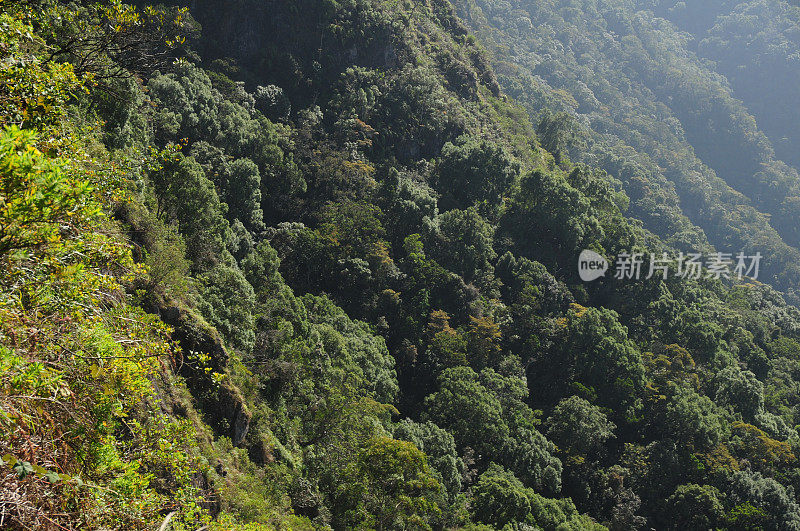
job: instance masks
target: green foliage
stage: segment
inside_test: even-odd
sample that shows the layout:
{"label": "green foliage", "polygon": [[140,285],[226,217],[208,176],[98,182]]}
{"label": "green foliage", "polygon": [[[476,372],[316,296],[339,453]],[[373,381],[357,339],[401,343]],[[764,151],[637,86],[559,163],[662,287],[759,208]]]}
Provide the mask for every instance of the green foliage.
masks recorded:
{"label": "green foliage", "polygon": [[103,88],[110,80],[137,75],[148,75],[161,68],[168,67],[173,60],[183,55],[183,44],[195,28],[186,8],[167,9],[148,5],[141,8],[120,2],[100,3],[73,6],[69,9],[64,9],[57,4],[45,2],[41,13],[37,13],[42,23],[40,30],[51,48],[50,57],[66,61],[76,66],[80,73],[89,73]]}
{"label": "green foliage", "polygon": [[167,153],[165,159],[149,174],[157,202],[155,210],[159,218],[165,222],[177,224],[178,230],[187,243],[187,255],[195,267],[209,267],[221,259],[230,228],[222,213],[221,203],[212,183],[207,179],[201,166],[192,157],[186,158],[179,154]]}
{"label": "green foliage", "polygon": [[489,216],[496,215],[500,202],[519,174],[519,164],[513,161],[502,147],[473,137],[459,137],[454,144],[448,142],[441,150],[441,160],[437,168],[436,187],[443,195],[442,204],[444,209],[459,208],[466,208],[476,205]]}
{"label": "green foliage", "polygon": [[[579,283],[574,264],[580,250],[654,252],[729,250],[770,250],[763,277],[779,288],[792,285],[794,173],[780,161],[721,78],[689,52],[684,38],[647,9],[678,21],[682,7],[668,3],[531,2],[346,0],[334,2],[258,0],[191,6],[204,28],[189,52],[180,42],[194,25],[184,9],[48,2],[5,3],[0,51],[5,64],[0,101],[3,124],[41,127],[42,132],[7,127],[0,135],[0,474],[18,498],[15,527],[153,529],[173,510],[173,528],[250,529],[529,529],[614,529],[714,527],[784,529],[798,528],[796,427],[800,422],[800,312],[767,285],[670,278]],[[499,79],[459,16],[476,28],[494,53]],[[727,6],[685,7],[703,15],[707,27]],[[710,31],[718,36],[748,23],[737,15]],[[696,141],[706,133],[722,146],[718,154]],[[783,7],[775,27],[787,28]]]}
{"label": "green foliage", "polygon": [[53,160],[45,156],[33,146],[36,136],[34,132],[11,127],[3,130],[0,137],[0,169],[4,176],[2,183],[2,203],[0,213],[0,255],[14,254],[14,259],[23,258],[36,248],[57,245],[64,239],[62,225],[68,225],[73,217],[76,224],[88,218],[96,217],[100,212],[94,202],[90,183],[64,171],[64,161]]}
{"label": "green foliage", "polygon": [[569,454],[580,455],[585,455],[590,452],[595,452],[602,448],[603,444],[614,436],[615,425],[608,420],[600,408],[577,396],[571,396],[560,401],[546,422],[547,434],[561,449]]}
{"label": "green foliage", "polygon": [[391,146],[401,160],[410,160],[429,157],[439,152],[448,140],[452,140],[466,132],[468,119],[455,97],[444,88],[433,69],[408,65],[392,81],[386,89],[386,93],[377,111],[377,121],[384,125],[387,134],[379,142],[379,146],[385,149]]}
{"label": "green foliage", "polygon": [[553,346],[538,365],[532,367],[528,375],[529,381],[535,382],[542,391],[533,396],[538,401],[554,403],[560,398],[552,392],[558,387],[549,384],[553,381],[565,382],[559,386],[563,390],[574,383],[595,391],[601,404],[612,408],[622,420],[631,420],[640,406],[639,397],[644,384],[644,369],[638,349],[628,337],[627,330],[619,322],[616,313],[606,309],[584,308],[574,304],[565,318],[561,319]]}
{"label": "green foliage", "polygon": [[[193,150],[198,148],[197,143],[205,143],[203,151],[208,153],[209,148],[217,148],[217,156],[210,160],[206,156],[199,159],[207,167],[208,177],[215,176],[219,194],[231,203],[231,221],[236,217],[251,228],[260,229],[259,208],[282,206],[283,196],[303,188],[305,184],[297,174],[293,158],[285,152],[289,145],[286,128],[272,123],[259,113],[241,104],[224,98],[205,72],[190,63],[177,64],[173,73],[153,76],[148,82],[149,96],[156,109],[153,121],[155,138],[161,145],[188,141]],[[259,202],[255,189],[259,185],[262,198]],[[251,165],[257,165],[258,173]],[[267,216],[272,213],[266,208]],[[235,159],[249,159],[240,162]]]}
{"label": "green foliage", "polygon": [[39,56],[44,50],[44,44],[38,36],[34,34],[32,27],[4,11],[0,16],[0,56],[5,64],[0,75],[0,124],[7,126],[13,125],[25,128],[52,126],[63,112],[63,105],[73,94],[83,89],[83,82],[75,72],[72,64],[64,62],[43,61]]}
{"label": "green foliage", "polygon": [[730,493],[733,510],[729,513],[728,518],[732,525],[738,525],[744,528],[755,523],[760,527],[767,529],[783,529],[795,527],[800,524],[800,507],[783,486],[772,478],[766,478],[757,472],[738,471],[730,479]]}
{"label": "green foliage", "polygon": [[309,322],[318,325],[315,329],[329,338],[323,341],[327,352],[350,372],[349,383],[369,391],[376,400],[387,403],[392,403],[398,391],[394,366],[394,361],[388,353],[384,340],[374,334],[366,323],[350,320],[342,310],[331,303],[329,299],[310,296],[303,297],[304,305],[310,313]]}
{"label": "green foliage", "polygon": [[252,350],[255,341],[254,320],[255,295],[252,287],[247,281],[242,273],[237,269],[222,265],[218,265],[198,277],[200,288],[200,297],[197,307],[208,322],[217,329],[231,347],[237,349],[245,355]]}
{"label": "green foliage", "polygon": [[370,440],[343,474],[347,484],[341,487],[348,499],[357,498],[355,506],[346,513],[343,525],[372,527],[380,529],[430,528],[424,521],[440,511],[433,498],[440,485],[431,474],[425,455],[411,443],[383,437]]}
{"label": "green foliage", "polygon": [[274,85],[258,86],[254,95],[256,107],[268,118],[273,121],[284,120],[288,119],[291,109],[291,103],[281,88]]}
{"label": "green foliage", "polygon": [[667,501],[667,511],[671,513],[675,529],[696,529],[717,528],[724,520],[724,509],[720,500],[721,495],[715,487],[707,485],[688,484],[679,486]]}
{"label": "green foliage", "polygon": [[396,439],[410,441],[426,455],[432,472],[447,493],[449,501],[453,502],[460,491],[462,486],[462,472],[465,465],[457,453],[453,436],[447,431],[430,422],[417,423],[409,419],[404,419],[395,425],[393,435]]}
{"label": "green foliage", "polygon": [[442,214],[436,218],[435,232],[429,237],[432,241],[430,247],[434,259],[448,269],[458,274],[468,283],[475,282],[483,287],[489,284],[488,280],[493,274],[492,262],[496,259],[496,254],[493,249],[493,228],[485,219],[480,216],[474,208],[463,211],[459,210],[451,210]]}
{"label": "green foliage", "polygon": [[263,229],[263,212],[261,208],[261,178],[258,167],[250,159],[242,158],[236,160],[225,166],[224,173],[225,189],[225,200],[229,208],[228,213],[231,218],[241,220],[245,225],[253,230]]}
{"label": "green foliage", "polygon": [[467,446],[480,456],[484,466],[491,460],[503,463],[525,479],[527,483],[547,492],[557,492],[560,488],[561,462],[553,456],[556,447],[537,431],[532,411],[522,401],[526,394],[524,382],[518,378],[501,376],[491,369],[486,369],[479,374],[468,367],[457,367],[444,370],[439,377],[439,390],[425,398],[424,418],[429,418],[452,433],[458,448],[463,451]]}
{"label": "green foliage", "polygon": [[676,388],[666,406],[665,421],[670,423],[671,429],[680,440],[692,442],[698,448],[709,448],[717,444],[724,431],[725,427],[723,418],[713,401],[707,397],[700,395],[691,389],[681,388]]}
{"label": "green foliage", "polygon": [[364,203],[347,202],[332,204],[323,209],[320,230],[321,236],[331,241],[332,246],[341,247],[345,255],[366,257],[370,251],[374,249],[384,234],[384,230],[380,221],[381,211],[377,206]]}
{"label": "green foliage", "polygon": [[134,258],[146,265],[146,277],[141,278],[149,294],[157,297],[184,299],[189,291],[189,275],[191,264],[186,257],[186,244],[174,225],[164,223],[155,214],[139,203],[129,202],[118,206],[117,214],[131,226],[131,231],[139,237],[133,238],[134,248]]}
{"label": "green foliage", "polygon": [[[585,0],[572,4],[536,4],[526,0],[515,0],[499,5],[483,0],[456,1],[460,13],[493,53],[501,87],[523,104],[539,124],[540,142],[555,155],[598,166],[620,180],[631,201],[631,214],[644,222],[644,227],[682,249],[698,251],[709,243],[731,253],[757,248],[773,257],[764,263],[767,281],[791,294],[797,277],[797,243],[794,225],[798,179],[796,154],[788,147],[794,137],[789,120],[796,105],[796,93],[786,59],[797,49],[796,20],[786,2],[743,2],[703,5],[673,0],[653,2],[639,1],[620,6]],[[764,94],[780,95],[776,98],[763,98]]]}
{"label": "green foliage", "polygon": [[502,528],[508,524],[526,524],[543,529],[607,529],[603,526],[595,523],[589,517],[578,513],[571,501],[544,498],[531,489],[526,488],[512,473],[493,463],[479,478],[474,488],[475,494],[473,511],[476,520]]}
{"label": "green foliage", "polygon": [[395,170],[386,180],[387,193],[389,205],[382,207],[386,215],[386,228],[391,237],[391,241],[396,244],[402,244],[402,240],[410,233],[422,234],[426,219],[434,219],[438,211],[436,192],[416,175],[403,175]]}
{"label": "green foliage", "polygon": [[719,404],[731,406],[736,411],[742,414],[744,420],[751,420],[763,411],[763,385],[751,371],[741,371],[738,367],[732,366],[724,369],[717,376],[717,391],[715,399]]}
{"label": "green foliage", "polygon": [[578,190],[572,187],[562,176],[537,170],[522,177],[519,188],[506,212],[500,222],[501,231],[519,242],[520,253],[529,257],[546,256],[546,263],[564,259],[582,246],[586,247],[603,236],[599,220],[592,214],[590,200]]}
{"label": "green foliage", "polygon": [[556,164],[560,164],[570,142],[575,135],[575,127],[571,115],[563,112],[552,114],[549,110],[545,110],[539,122],[537,130],[537,135],[543,147],[554,156]]}
{"label": "green foliage", "polygon": [[[37,509],[18,512],[12,525],[32,526],[43,516],[52,522],[75,523],[88,527],[108,526],[143,530],[154,525],[164,504],[170,501],[186,523],[205,521],[191,477],[201,468],[193,424],[158,413],[159,400],[152,386],[170,352],[166,325],[131,305],[119,284],[137,275],[129,250],[102,213],[103,182],[79,164],[84,153],[72,153],[73,159],[47,157],[35,148],[35,134],[11,128],[1,133],[6,187],[2,196],[5,235],[0,290],[0,424],[0,446],[9,464],[19,464],[13,489],[25,489],[25,499],[36,502]],[[4,484],[11,480],[4,468]],[[163,482],[155,480],[155,474],[162,474]]]}
{"label": "green foliage", "polygon": [[480,383],[478,374],[468,367],[458,367],[444,370],[439,378],[439,390],[426,399],[425,413],[436,423],[452,432],[460,449],[468,446],[482,455],[492,455],[509,435],[509,428],[502,418],[502,403]]}
{"label": "green foliage", "polygon": [[437,377],[444,370],[452,367],[468,365],[467,352],[467,340],[462,333],[453,329],[449,324],[449,316],[444,312],[440,310],[431,313],[431,317],[428,327],[429,332],[432,336],[425,351],[421,356],[420,363],[426,373],[433,377]]}
{"label": "green foliage", "polygon": [[528,495],[532,494],[524,488],[521,482],[503,468],[493,464],[479,479],[475,488],[475,518],[479,521],[493,524],[499,527],[514,521],[524,521],[530,511],[530,500]]}

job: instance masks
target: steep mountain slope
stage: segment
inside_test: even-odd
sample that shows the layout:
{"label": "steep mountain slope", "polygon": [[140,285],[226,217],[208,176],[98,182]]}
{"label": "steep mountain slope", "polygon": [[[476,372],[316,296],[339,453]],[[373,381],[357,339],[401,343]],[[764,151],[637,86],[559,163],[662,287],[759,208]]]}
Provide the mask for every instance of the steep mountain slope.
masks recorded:
{"label": "steep mountain slope", "polygon": [[735,97],[743,101],[769,139],[779,158],[797,168],[800,161],[796,148],[798,139],[796,125],[798,117],[797,53],[800,42],[800,11],[795,2],[752,2],[693,2],[681,5],[675,2],[660,2],[652,8],[655,13],[673,22],[678,28],[691,34],[692,39],[689,45],[701,57],[715,61],[715,68],[728,79]]}
{"label": "steep mountain slope", "polygon": [[[573,147],[564,146],[576,160],[598,165],[622,181],[632,200],[631,214],[644,222],[646,227],[681,248],[702,247],[704,236],[721,252],[760,251],[765,255],[766,280],[787,293],[792,301],[798,281],[798,244],[796,199],[800,178],[796,170],[776,158],[772,145],[715,65],[695,56],[696,42],[653,13],[649,3],[572,2],[568,3],[521,1],[503,3],[466,1],[457,3],[462,14],[494,50],[503,88],[524,103],[537,121],[543,108],[569,115],[587,137],[574,140]],[[749,102],[776,102],[769,107],[774,114],[780,106],[794,106],[791,94],[778,90],[749,95]],[[705,11],[726,10],[715,2],[704,2],[690,8],[692,21],[713,17]],[[711,54],[712,41],[718,44],[717,57],[741,57],[709,37],[699,47]],[[775,86],[784,85],[764,71],[747,79],[770,79]],[[677,18],[684,7],[668,10]],[[789,63],[780,72],[794,72]]]}
{"label": "steep mountain slope", "polygon": [[[767,243],[787,259],[766,264],[776,286],[790,281],[792,252],[766,219],[695,157],[672,109],[629,73],[630,92],[606,83],[606,100],[590,84],[581,98],[551,89],[522,70],[527,63],[498,62],[497,71],[449,2],[395,0],[187,2],[186,9],[47,1],[4,4],[2,111],[0,217],[0,452],[3,462],[0,504],[12,527],[151,529],[163,524],[186,529],[472,529],[800,528],[798,445],[800,361],[800,311],[769,286],[744,278],[614,278],[581,283],[575,263],[584,248],[610,259],[626,251],[708,250],[722,241],[767,253]],[[459,4],[493,52],[508,42],[507,61],[535,53],[506,26],[488,33],[484,6]],[[554,24],[557,9],[577,19],[610,20],[617,35],[635,30],[586,1],[570,9],[554,3],[528,6]],[[587,71],[584,63],[552,55],[547,71],[576,83]],[[637,28],[673,35],[664,22],[639,12]],[[654,109],[671,119],[668,134],[649,121],[628,127]],[[659,166],[670,155],[658,145],[679,146],[672,171]],[[591,63],[598,41],[575,34]],[[608,59],[591,64],[614,71],[634,66]],[[52,403],[65,413],[57,419],[37,403]],[[630,41],[608,36],[610,50]]]}

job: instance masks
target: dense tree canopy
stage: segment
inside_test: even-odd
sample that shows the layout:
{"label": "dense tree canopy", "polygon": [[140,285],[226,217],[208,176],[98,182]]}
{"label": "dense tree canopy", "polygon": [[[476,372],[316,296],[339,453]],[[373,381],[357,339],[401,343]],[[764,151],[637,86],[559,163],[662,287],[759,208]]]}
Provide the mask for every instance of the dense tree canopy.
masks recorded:
{"label": "dense tree canopy", "polygon": [[[800,349],[798,193],[795,118],[798,8],[780,0],[731,2],[466,0],[243,0],[239,2],[166,2],[167,6],[39,0],[4,2],[0,10],[0,369],[0,525],[15,529],[799,529]],[[764,254],[760,279],[715,277],[707,266],[693,279],[646,274],[659,256],[718,251]],[[612,268],[593,282],[582,282],[576,266],[583,249],[605,258]],[[643,256],[641,278],[621,278],[612,270],[623,251]],[[758,93],[774,87],[771,103]]]}

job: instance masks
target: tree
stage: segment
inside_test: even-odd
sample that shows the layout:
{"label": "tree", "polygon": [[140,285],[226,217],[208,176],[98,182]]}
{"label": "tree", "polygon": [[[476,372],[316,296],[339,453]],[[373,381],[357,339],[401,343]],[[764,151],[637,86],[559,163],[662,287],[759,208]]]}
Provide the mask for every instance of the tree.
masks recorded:
{"label": "tree", "polygon": [[620,324],[616,312],[607,309],[585,308],[575,304],[564,319],[560,320],[552,348],[546,353],[528,364],[528,377],[535,401],[555,403],[568,393],[569,387],[578,384],[597,393],[599,403],[612,408],[621,419],[634,414],[639,407],[639,394],[644,386],[644,369],[640,354],[634,343],[628,338],[627,329]]}
{"label": "tree", "polygon": [[[566,310],[574,300],[573,296],[565,284],[551,275],[543,264],[524,257],[516,257],[510,252],[506,252],[497,261],[495,266],[496,274],[503,284],[501,291],[505,300],[510,300],[515,305],[519,305],[521,314],[524,306],[528,306],[528,311],[538,310],[551,314],[561,313]],[[528,316],[519,315],[520,320]]]}
{"label": "tree", "polygon": [[344,472],[344,483],[340,486],[343,496],[354,506],[346,512],[342,523],[351,526],[367,524],[374,526],[377,530],[427,527],[426,521],[441,512],[434,497],[441,486],[431,473],[425,454],[410,442],[396,440],[386,437],[379,437],[371,440],[359,451],[355,461]]}
{"label": "tree", "polygon": [[542,114],[537,129],[537,135],[542,146],[554,156],[556,164],[560,164],[565,155],[570,143],[576,136],[576,125],[571,115],[564,112],[553,113],[546,109]]}
{"label": "tree", "polygon": [[275,249],[265,240],[258,243],[255,247],[241,262],[241,269],[247,281],[253,288],[256,295],[260,297],[266,297],[283,282],[278,271],[280,264],[280,260]]}
{"label": "tree", "polygon": [[98,215],[97,206],[91,203],[93,190],[90,183],[77,179],[63,170],[64,162],[47,158],[32,145],[37,136],[34,132],[11,127],[0,132],[0,167],[4,176],[0,185],[0,256],[13,252],[27,253],[42,246],[56,244],[64,237],[63,233],[75,230],[69,219]]}
{"label": "tree", "polygon": [[349,318],[346,313],[328,298],[308,294],[302,297],[303,304],[308,312],[308,322],[316,325],[317,339],[324,348],[327,356],[331,358],[337,366],[345,370],[349,385],[382,403],[393,403],[399,391],[395,369],[395,360],[389,353],[383,338],[375,334],[367,323]]}
{"label": "tree", "polygon": [[764,404],[763,385],[751,371],[743,371],[737,366],[729,366],[719,372],[716,378],[717,390],[715,399],[718,403],[732,407],[734,411],[740,412],[745,420],[752,420],[763,411]]}
{"label": "tree", "polygon": [[503,196],[519,174],[519,164],[513,161],[503,148],[486,140],[480,140],[473,137],[461,136],[453,143],[448,143],[443,146],[434,186],[443,196],[439,206],[446,210],[457,208],[465,209],[477,205],[483,214],[489,217],[495,216]]}
{"label": "tree", "polygon": [[438,425],[443,427],[452,433],[460,450],[470,447],[476,451],[480,457],[494,455],[508,436],[510,430],[502,417],[502,406],[500,400],[480,383],[480,376],[468,367],[456,367],[444,370],[439,377],[439,389],[425,399],[423,418],[429,418]]}
{"label": "tree", "polygon": [[229,345],[245,354],[249,354],[253,347],[255,339],[255,325],[253,313],[255,306],[255,295],[252,287],[239,270],[223,265],[217,265],[199,277],[201,287],[201,296],[197,303],[199,309],[207,321],[218,330]]}
{"label": "tree", "polygon": [[599,408],[586,400],[577,396],[572,396],[561,400],[545,423],[547,436],[555,442],[561,450],[573,455],[582,456],[600,450],[605,442],[614,437],[614,431],[616,427]]}
{"label": "tree", "polygon": [[167,155],[166,160],[149,174],[158,202],[156,211],[162,220],[177,223],[179,232],[184,236],[187,246],[187,255],[192,261],[195,268],[209,267],[221,259],[225,245],[229,238],[229,225],[223,216],[221,203],[212,183],[206,177],[200,165],[191,157],[187,158],[179,155]]}
{"label": "tree", "polygon": [[777,474],[780,470],[784,470],[797,460],[789,443],[776,440],[771,438],[763,431],[752,425],[741,422],[733,422],[732,429],[731,446],[735,453],[742,456],[750,463],[753,470],[772,476]]}
{"label": "tree", "polygon": [[505,529],[509,523],[514,527],[531,526],[538,529],[551,530],[602,530],[606,528],[594,522],[588,517],[579,513],[570,499],[550,499],[539,495],[533,489],[527,488],[513,474],[493,462],[480,477],[473,488],[472,513],[475,520]]}
{"label": "tree", "polygon": [[0,74],[0,125],[27,128],[40,128],[54,125],[65,111],[65,105],[72,95],[83,89],[85,81],[77,76],[73,65],[67,62],[61,63],[46,60],[33,52],[41,46],[41,41],[34,37],[33,28],[8,11],[4,11],[0,16],[2,28],[0,43],[3,50],[0,54],[5,65]]}
{"label": "tree", "polygon": [[572,261],[575,250],[580,246],[587,247],[590,243],[602,239],[603,229],[591,206],[590,200],[581,192],[569,184],[564,177],[541,170],[536,170],[521,177],[519,190],[514,194],[507,210],[503,213],[497,237],[506,236],[513,238],[516,245],[515,253],[542,261],[547,265],[552,263]]}
{"label": "tree", "polygon": [[241,158],[233,161],[225,165],[224,172],[226,184],[224,188],[223,199],[228,204],[228,220],[239,219],[250,231],[259,231],[264,229],[263,214],[261,207],[261,178],[258,166],[249,159]]}
{"label": "tree", "polygon": [[463,334],[447,325],[445,329],[437,331],[433,331],[434,335],[430,340],[420,360],[421,373],[434,381],[443,370],[453,367],[468,365],[467,350],[467,341]]}
{"label": "tree", "polygon": [[254,96],[256,108],[262,112],[266,117],[273,121],[284,121],[288,119],[291,112],[291,104],[283,89],[274,85],[257,86]]}
{"label": "tree", "polygon": [[530,514],[532,491],[525,488],[519,480],[511,473],[493,462],[487,470],[480,476],[473,489],[473,515],[477,521],[501,527],[513,522],[524,522]]}
{"label": "tree", "polygon": [[522,424],[512,425],[511,434],[506,440],[498,457],[508,468],[528,486],[548,495],[556,495],[561,491],[562,481],[562,463],[556,456],[557,449],[553,443],[533,427]]}
{"label": "tree", "polygon": [[367,257],[384,235],[385,231],[380,221],[382,213],[377,206],[364,202],[356,202],[348,200],[339,203],[330,203],[322,209],[320,232],[325,238],[329,239],[334,246],[341,248],[341,253],[349,257]]}
{"label": "tree", "polygon": [[[758,527],[773,531],[792,529],[800,529],[800,508],[791,492],[775,480],[764,476],[757,472],[743,470],[735,472],[729,479],[730,485],[728,492],[734,509],[728,514],[729,526],[736,528],[746,529],[748,523],[757,523]],[[755,516],[755,522],[751,518]]]}
{"label": "tree", "polygon": [[146,6],[142,9],[121,3],[99,4],[82,5],[77,12],[69,14],[56,12],[49,13],[52,17],[42,29],[52,47],[51,59],[58,58],[71,62],[79,73],[91,73],[96,80],[105,84],[111,79],[136,75],[145,77],[160,69],[169,67],[174,60],[183,54],[182,46],[187,37],[191,37],[197,29],[186,8],[170,8]]}
{"label": "tree", "polygon": [[473,207],[463,211],[456,209],[441,214],[436,220],[435,228],[428,238],[431,242],[428,246],[434,259],[450,270],[462,276],[466,283],[477,282],[480,287],[489,287],[488,278],[493,275],[493,269],[491,264],[497,256],[493,249],[493,228]]}
{"label": "tree", "polygon": [[[249,159],[257,166],[260,177],[261,206],[272,220],[276,213],[271,209],[286,208],[289,195],[305,190],[306,184],[298,172],[293,156],[287,152],[290,146],[289,131],[284,125],[274,124],[260,114],[242,104],[225,98],[202,69],[186,62],[177,64],[170,73],[153,76],[146,86],[156,111],[152,119],[155,139],[161,145],[188,141],[193,153],[208,155],[199,159],[209,172],[209,176],[217,175],[221,179],[226,174],[225,163],[237,159]],[[245,202],[253,200],[250,195],[239,196],[238,192],[250,194],[249,188],[241,189],[242,184],[251,187],[254,179],[252,168],[234,167],[242,173],[235,186],[237,197],[226,197]],[[258,210],[254,204],[244,210],[249,213]],[[225,187],[219,181],[221,192],[225,193]]]}
{"label": "tree", "polygon": [[429,419],[451,432],[460,451],[464,451],[468,447],[475,451],[477,462],[483,466],[493,461],[504,464],[528,485],[540,490],[555,493],[560,490],[562,463],[554,456],[556,447],[535,429],[536,420],[533,412],[524,401],[527,396],[525,381],[517,377],[507,377],[487,368],[479,374],[468,367],[455,367],[443,371],[439,377],[439,390],[425,398],[423,419]]}
{"label": "tree", "polygon": [[385,198],[381,205],[385,215],[385,224],[392,244],[401,246],[403,239],[409,234],[417,233],[422,234],[430,221],[434,219],[438,212],[437,196],[434,190],[423,180],[424,176],[417,174],[406,174],[392,168],[384,182],[382,193]]}
{"label": "tree", "polygon": [[687,484],[678,486],[667,502],[666,512],[669,516],[670,528],[675,530],[694,529],[716,529],[724,520],[724,509],[720,499],[721,495],[715,487],[708,485]]}
{"label": "tree", "polygon": [[467,129],[467,116],[457,99],[443,87],[434,70],[427,66],[414,66],[409,64],[392,77],[376,109],[376,127],[387,132],[378,139],[378,147],[392,153],[401,161],[432,157],[439,153],[445,143],[456,138]]}
{"label": "tree", "polygon": [[418,448],[426,454],[430,466],[438,480],[446,491],[450,502],[454,501],[462,486],[462,474],[465,463],[458,456],[453,436],[448,432],[430,421],[418,423],[408,419],[404,419],[395,425],[393,435],[395,439],[412,442]]}
{"label": "tree", "polygon": [[470,316],[469,328],[467,332],[467,354],[472,366],[479,369],[489,366],[497,367],[500,361],[498,358],[501,350],[500,346],[501,334],[500,327],[489,317],[478,317]]}
{"label": "tree", "polygon": [[664,426],[668,427],[666,433],[672,434],[676,439],[689,443],[696,449],[710,449],[726,435],[727,425],[717,405],[706,396],[699,394],[691,388],[684,387],[671,384],[670,398],[667,404],[664,419]]}

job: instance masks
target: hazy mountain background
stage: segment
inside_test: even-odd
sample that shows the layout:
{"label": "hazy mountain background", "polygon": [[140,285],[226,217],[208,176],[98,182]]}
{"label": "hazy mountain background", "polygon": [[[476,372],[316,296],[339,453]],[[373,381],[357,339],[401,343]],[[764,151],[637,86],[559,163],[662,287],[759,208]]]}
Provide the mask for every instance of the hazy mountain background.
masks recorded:
{"label": "hazy mountain background", "polygon": [[797,283],[797,139],[795,129],[798,96],[792,76],[797,75],[798,9],[784,2],[491,2],[458,2],[459,12],[492,49],[498,78],[504,90],[522,102],[537,122],[546,110],[574,124],[577,138],[563,139],[563,148],[575,159],[601,167],[622,181],[631,201],[630,214],[643,221],[645,227],[680,248],[697,248],[706,240],[725,253],[762,249],[767,258],[767,280],[792,295]]}

